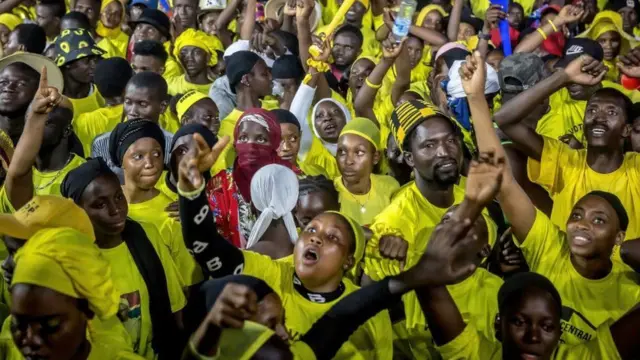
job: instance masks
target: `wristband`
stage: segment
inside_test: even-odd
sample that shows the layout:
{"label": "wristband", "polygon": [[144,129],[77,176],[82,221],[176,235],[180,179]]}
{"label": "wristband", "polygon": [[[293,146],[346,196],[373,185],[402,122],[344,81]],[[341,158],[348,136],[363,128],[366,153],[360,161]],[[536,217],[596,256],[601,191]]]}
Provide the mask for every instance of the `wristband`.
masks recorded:
{"label": "wristband", "polygon": [[319,72],[326,72],[330,70],[330,68],[329,64],[309,58],[307,61],[307,65],[314,68]]}
{"label": "wristband", "polygon": [[545,41],[547,38],[547,36],[545,32],[540,28],[538,28],[537,31],[543,38]]}
{"label": "wristband", "polygon": [[195,190],[187,192],[182,190],[178,187],[178,194],[183,197],[184,197],[189,200],[193,200],[195,199],[201,194],[205,187],[205,182],[204,177],[201,186]]}
{"label": "wristband", "polygon": [[554,32],[558,32],[559,31],[555,24],[550,20],[548,20],[548,22],[551,26],[553,28]]}
{"label": "wristband", "polygon": [[478,38],[484,40],[488,41],[491,40],[491,34],[489,33],[485,33],[481,31],[481,32],[478,33]]}
{"label": "wristband", "polygon": [[382,87],[382,83],[377,85],[374,84],[369,81],[368,76],[365,80],[365,84],[373,89],[378,89]]}

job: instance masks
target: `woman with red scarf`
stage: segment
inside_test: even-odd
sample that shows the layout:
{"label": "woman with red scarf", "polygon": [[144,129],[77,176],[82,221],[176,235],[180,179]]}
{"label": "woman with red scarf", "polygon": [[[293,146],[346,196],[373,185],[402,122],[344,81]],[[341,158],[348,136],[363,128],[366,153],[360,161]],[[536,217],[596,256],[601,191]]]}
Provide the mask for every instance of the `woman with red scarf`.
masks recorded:
{"label": "woman with red scarf", "polygon": [[277,163],[291,168],[291,164],[279,158],[276,153],[281,141],[281,130],[274,114],[263,109],[253,108],[245,111],[238,121],[234,131],[234,146],[237,156],[232,168],[221,171],[208,181],[206,189],[210,206],[213,212],[218,232],[226,239],[237,247],[244,248],[256,218],[251,202],[250,187],[251,180],[256,172],[265,165]]}

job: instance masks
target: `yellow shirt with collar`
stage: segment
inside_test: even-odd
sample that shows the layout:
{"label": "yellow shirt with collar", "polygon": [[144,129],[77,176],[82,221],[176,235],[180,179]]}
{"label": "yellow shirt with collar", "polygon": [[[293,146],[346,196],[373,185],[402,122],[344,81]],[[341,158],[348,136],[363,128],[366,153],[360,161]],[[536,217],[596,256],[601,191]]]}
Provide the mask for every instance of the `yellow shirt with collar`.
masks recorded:
{"label": "yellow shirt with collar", "polygon": [[613,261],[613,266],[610,273],[602,279],[594,280],[585,278],[578,273],[571,262],[571,252],[566,234],[553,224],[545,214],[536,209],[536,217],[534,223],[525,240],[521,243],[520,248],[531,271],[544,275],[552,282],[562,298],[563,309],[561,323],[562,332],[561,341],[567,344],[577,344],[590,341],[597,336],[597,329],[602,325],[611,324],[617,320],[640,302],[640,287],[638,281],[640,279],[636,273],[617,261]]}
{"label": "yellow shirt with collar", "polygon": [[183,239],[181,226],[179,222],[169,216],[164,210],[172,201],[170,198],[161,192],[150,200],[141,203],[129,204],[129,210],[128,217],[142,224],[149,224],[155,226],[161,235],[160,239],[173,260],[174,261],[183,284],[189,286],[196,284],[202,281],[204,277],[202,271],[188,251]]}
{"label": "yellow shirt with collar", "polygon": [[91,88],[90,94],[86,97],[78,99],[73,98],[69,98],[69,99],[73,106],[74,117],[74,121],[82,114],[91,112],[103,107],[105,105],[105,101],[100,94],[95,84],[93,84]]}
{"label": "yellow shirt with collar", "polygon": [[78,137],[82,144],[85,154],[90,154],[93,141],[96,137],[104,133],[112,131],[122,120],[123,110],[123,104],[113,106],[109,106],[97,109],[91,112],[81,114],[74,120],[72,124],[74,132]]}
{"label": "yellow shirt with collar", "polygon": [[72,170],[86,162],[85,159],[75,154],[71,154],[71,159],[60,171],[40,172],[34,166],[33,171],[33,180],[34,190],[36,195],[54,195],[61,196],[60,187],[66,175]]}
{"label": "yellow shirt with collar", "polygon": [[382,212],[390,203],[392,196],[400,187],[399,183],[392,176],[371,174],[370,177],[371,185],[368,194],[357,195],[350,192],[345,186],[342,180],[342,175],[334,179],[334,185],[339,194],[340,211],[349,216],[363,226],[371,224],[375,216]]}
{"label": "yellow shirt with collar", "polygon": [[588,153],[586,149],[575,150],[558,140],[543,137],[543,150],[540,162],[529,158],[527,166],[530,180],[540,185],[548,191],[554,202],[550,220],[564,232],[566,228],[566,223],[573,207],[581,198],[590,192],[596,190],[609,192],[617,196],[625,208],[630,220],[625,239],[632,239],[640,237],[640,204],[638,200],[640,196],[640,154],[629,152],[625,153],[622,165],[614,171],[608,174],[597,173],[588,166],[586,157]]}

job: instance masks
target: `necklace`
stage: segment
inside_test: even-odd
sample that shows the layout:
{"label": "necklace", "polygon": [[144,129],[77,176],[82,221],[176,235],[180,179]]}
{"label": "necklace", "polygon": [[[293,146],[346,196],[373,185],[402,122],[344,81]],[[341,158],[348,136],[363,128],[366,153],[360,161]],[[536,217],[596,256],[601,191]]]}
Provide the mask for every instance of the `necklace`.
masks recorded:
{"label": "necklace", "polygon": [[70,153],[68,158],[64,166],[54,174],[50,181],[49,181],[43,185],[38,186],[33,190],[37,191],[35,192],[43,190],[50,186],[59,176],[69,163],[73,157],[73,153]]}
{"label": "necklace", "polygon": [[354,194],[352,194],[347,188],[348,193],[360,207],[360,211],[363,215],[366,211],[366,203],[368,202],[372,191],[371,192],[372,189],[370,188],[365,201],[363,202],[365,203],[360,203]]}

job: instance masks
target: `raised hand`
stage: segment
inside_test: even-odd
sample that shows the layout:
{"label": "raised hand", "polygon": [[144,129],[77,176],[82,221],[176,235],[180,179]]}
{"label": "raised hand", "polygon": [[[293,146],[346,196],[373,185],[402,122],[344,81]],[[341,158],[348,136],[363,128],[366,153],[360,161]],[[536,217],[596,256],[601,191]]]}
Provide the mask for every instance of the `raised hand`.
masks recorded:
{"label": "raised hand", "polygon": [[313,44],[322,50],[320,54],[316,56],[310,52],[310,57],[314,60],[325,63],[327,63],[331,55],[331,45],[333,34],[331,36],[323,40],[318,37],[313,36]]}
{"label": "raised hand", "polygon": [[565,5],[561,10],[554,22],[555,23],[561,25],[565,25],[580,21],[583,16],[585,11],[582,7],[571,5]]}
{"label": "raised hand", "polygon": [[47,72],[46,67],[43,66],[41,72],[39,87],[35,94],[34,98],[31,104],[31,111],[36,114],[49,114],[52,110],[63,102],[64,98],[57,88],[48,86]]}
{"label": "raised hand", "polygon": [[500,5],[491,5],[485,14],[485,21],[483,29],[483,32],[487,32],[494,28],[497,28],[498,24],[500,20],[506,19],[507,15]]}
{"label": "raised hand", "polygon": [[382,42],[383,57],[386,59],[394,60],[401,54],[406,38],[399,43],[397,43],[390,33],[389,37]]}
{"label": "raised hand", "polygon": [[309,19],[309,18],[314,10],[315,6],[315,1],[313,0],[297,0],[296,3],[296,14],[295,12],[296,19]]}
{"label": "raised hand", "polygon": [[501,237],[499,241],[499,248],[498,259],[500,268],[503,274],[506,274],[520,269],[526,262],[521,251],[515,244],[512,238],[512,232],[510,227]]}
{"label": "raised hand", "polygon": [[225,136],[219,140],[211,149],[200,134],[194,134],[193,139],[195,144],[193,144],[180,162],[179,167],[179,174],[178,189],[185,192],[189,192],[194,191],[202,186],[204,179],[201,173],[209,171],[220,155],[229,141],[229,137]]}
{"label": "raised hand", "polygon": [[583,55],[568,64],[564,70],[568,77],[569,82],[587,86],[591,86],[600,83],[605,76],[608,70],[608,68],[600,62],[587,55]]}
{"label": "raised hand", "polygon": [[287,1],[283,9],[283,14],[287,16],[296,16],[297,8],[297,1],[295,0],[287,0]]}
{"label": "raised hand", "polygon": [[618,67],[622,73],[630,77],[636,78],[640,78],[640,47],[636,47],[629,52],[625,55],[621,55],[617,64],[617,68]]}
{"label": "raised hand", "polygon": [[503,174],[505,167],[505,158],[496,156],[494,152],[481,152],[477,160],[472,161],[469,169],[465,192],[465,200],[473,202],[477,204],[482,208],[491,202],[499,192],[502,182]]}
{"label": "raised hand", "polygon": [[459,73],[461,77],[463,88],[468,97],[476,96],[480,96],[484,97],[484,93],[486,77],[486,68],[485,61],[479,51],[474,51],[473,55],[467,56],[466,61],[460,68]]}

